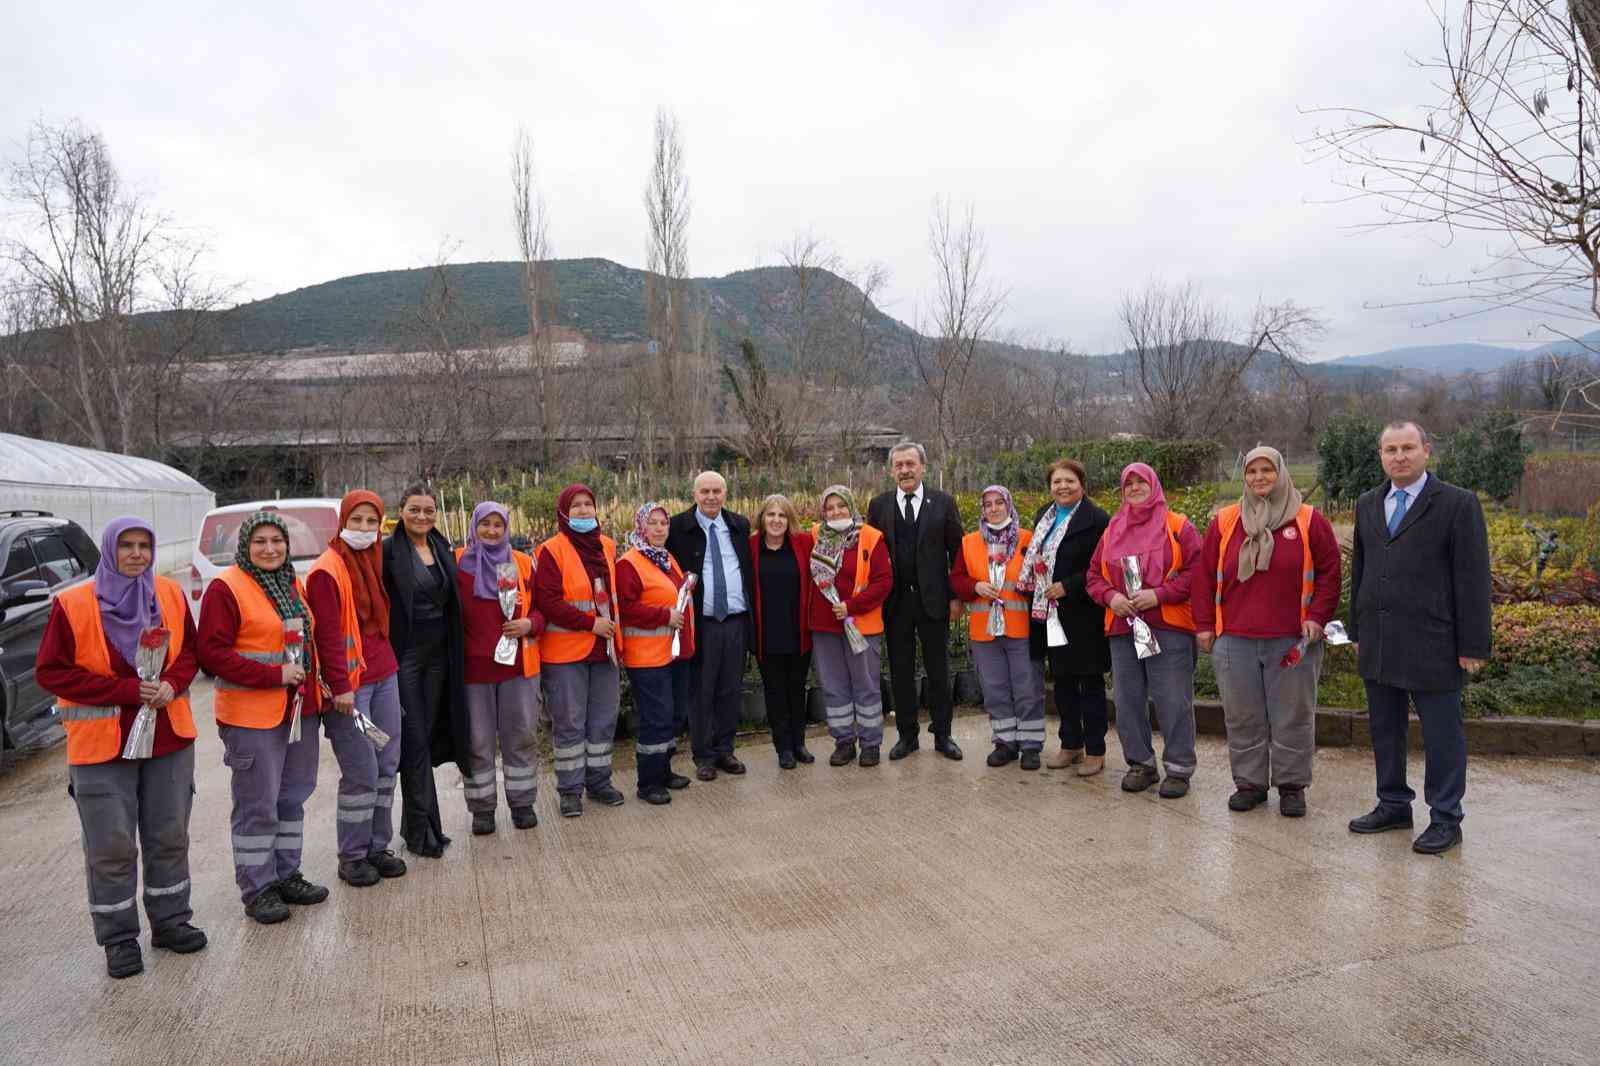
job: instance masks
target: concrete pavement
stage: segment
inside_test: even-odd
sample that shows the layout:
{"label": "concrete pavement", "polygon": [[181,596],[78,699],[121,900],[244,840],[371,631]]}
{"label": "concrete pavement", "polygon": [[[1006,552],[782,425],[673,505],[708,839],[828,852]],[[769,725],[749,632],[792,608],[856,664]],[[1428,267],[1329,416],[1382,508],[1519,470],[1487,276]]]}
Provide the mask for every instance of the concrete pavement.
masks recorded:
{"label": "concrete pavement", "polygon": [[1471,763],[1464,846],[1442,859],[1412,855],[1407,834],[1352,837],[1344,823],[1373,804],[1370,751],[1320,750],[1307,819],[1283,819],[1272,806],[1232,815],[1224,742],[1202,736],[1193,793],[1179,801],[1121,794],[1115,737],[1104,776],[986,768],[987,721],[957,719],[967,759],[955,765],[929,751],[870,770],[827,767],[828,738],[813,737],[816,765],[780,772],[765,738],[741,751],[751,773],[693,785],[660,810],[633,799],[631,767],[617,767],[628,805],[560,820],[547,765],[540,782],[538,829],[515,832],[503,808],[496,836],[472,838],[453,767],[438,771],[451,847],[442,861],[411,858],[408,878],[354,891],[334,878],[335,760],[327,747],[307,816],[305,873],[332,888],[331,900],[270,928],[246,921],[233,884],[228,840],[228,781],[205,693],[195,703],[201,733],[192,856],[195,920],[212,938],[207,951],[183,958],[147,949],[144,975],[109,981],[85,911],[82,858],[62,750],[28,758],[0,784],[0,964],[1,1061],[25,1063],[1003,1063],[1118,1062],[1175,1063],[1600,1062],[1600,831],[1600,764],[1482,757]]}

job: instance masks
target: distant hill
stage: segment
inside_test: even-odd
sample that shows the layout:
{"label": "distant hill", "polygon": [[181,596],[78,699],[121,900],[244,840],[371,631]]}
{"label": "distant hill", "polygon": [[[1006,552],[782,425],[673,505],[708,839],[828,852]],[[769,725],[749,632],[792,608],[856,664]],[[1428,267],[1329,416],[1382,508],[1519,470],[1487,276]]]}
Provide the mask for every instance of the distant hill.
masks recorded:
{"label": "distant hill", "polygon": [[[1583,351],[1583,345],[1569,341],[1558,341],[1531,350],[1470,343],[1405,347],[1331,360],[1321,365],[1332,367],[1358,367],[1362,366],[1414,370],[1447,375],[1493,371],[1515,361],[1533,356],[1553,354],[1568,354]],[[1600,348],[1600,331],[1594,331],[1580,339],[1592,348]]]}

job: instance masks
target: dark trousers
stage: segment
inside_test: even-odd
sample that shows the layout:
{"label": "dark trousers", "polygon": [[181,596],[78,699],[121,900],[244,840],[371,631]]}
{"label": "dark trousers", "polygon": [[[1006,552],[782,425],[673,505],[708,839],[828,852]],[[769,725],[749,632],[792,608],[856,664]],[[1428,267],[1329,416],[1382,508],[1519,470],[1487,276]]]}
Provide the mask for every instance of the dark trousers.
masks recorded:
{"label": "dark trousers", "polygon": [[398,675],[399,695],[402,708],[401,731],[400,782],[403,808],[400,826],[401,837],[412,847],[441,846],[444,837],[432,764],[431,739],[444,703],[448,678],[448,646],[442,630],[436,640],[416,645],[406,650],[400,658]]}
{"label": "dark trousers", "polygon": [[739,614],[719,622],[709,615],[697,618],[696,653],[691,662],[691,699],[689,719],[693,758],[697,766],[709,765],[721,756],[731,755],[742,708],[742,683],[746,654],[745,615]]}
{"label": "dark trousers", "polygon": [[949,737],[952,722],[951,689],[948,668],[949,620],[928,618],[915,589],[899,593],[895,611],[886,617],[888,648],[897,732],[901,739],[915,740],[919,732],[918,717],[919,700],[915,666],[917,645],[920,641],[930,695],[930,732],[936,737]]}
{"label": "dark trousers", "polygon": [[1438,691],[1410,691],[1366,680],[1369,725],[1375,758],[1377,791],[1380,807],[1409,810],[1416,794],[1407,784],[1407,756],[1409,725],[1409,703],[1415,705],[1421,726],[1425,751],[1424,795],[1434,823],[1457,825],[1463,818],[1462,804],[1466,783],[1467,747],[1462,715],[1460,690]]}
{"label": "dark trousers", "polygon": [[1058,735],[1063,749],[1083,749],[1088,756],[1102,757],[1106,754],[1105,737],[1108,727],[1107,707],[1104,676],[1100,674],[1072,674],[1065,671],[1066,647],[1047,649],[1054,685],[1054,703],[1060,719]]}
{"label": "dark trousers", "polygon": [[760,663],[769,727],[775,749],[779,752],[793,752],[805,746],[807,720],[806,697],[806,684],[810,666],[811,652],[785,654],[768,654]]}
{"label": "dark trousers", "polygon": [[636,744],[637,786],[640,791],[664,786],[671,772],[670,761],[674,725],[680,714],[686,714],[689,689],[689,662],[679,661],[666,666],[651,668],[629,668],[628,672],[638,715]]}

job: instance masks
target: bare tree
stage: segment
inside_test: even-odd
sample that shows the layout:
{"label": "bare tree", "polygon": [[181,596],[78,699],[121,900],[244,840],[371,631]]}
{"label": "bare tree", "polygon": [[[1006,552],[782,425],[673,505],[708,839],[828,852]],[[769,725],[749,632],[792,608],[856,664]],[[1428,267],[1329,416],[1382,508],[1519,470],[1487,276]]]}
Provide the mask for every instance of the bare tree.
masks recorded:
{"label": "bare tree", "polygon": [[765,360],[751,339],[747,338],[740,343],[741,368],[725,365],[721,368],[742,422],[742,430],[728,435],[723,439],[757,466],[790,463],[797,457],[801,428],[808,419],[804,398],[795,394],[802,388],[797,377],[785,382],[776,381],[769,372]]}
{"label": "bare tree", "polygon": [[941,463],[948,464],[953,458],[959,434],[955,412],[980,346],[992,335],[1008,295],[988,277],[987,244],[975,221],[975,209],[970,203],[960,219],[953,218],[949,202],[942,198],[935,200],[929,226],[929,248],[935,268],[935,286],[927,313],[931,336],[922,336],[920,317],[909,343],[912,364],[932,410]]}
{"label": "bare tree", "polygon": [[704,331],[693,319],[689,288],[688,234],[691,206],[683,140],[676,117],[663,108],[656,112],[653,132],[651,169],[644,192],[648,228],[646,289],[645,294],[647,325],[657,368],[659,421],[670,432],[670,460],[676,466],[689,460],[688,438],[694,423],[689,380]]}
{"label": "bare tree", "polygon": [[1246,373],[1264,350],[1275,352],[1289,365],[1303,357],[1305,343],[1323,330],[1323,323],[1314,313],[1291,302],[1257,306],[1246,329],[1238,328],[1223,308],[1206,300],[1193,284],[1173,287],[1154,280],[1140,293],[1124,296],[1119,313],[1129,345],[1129,368],[1139,405],[1139,428],[1152,437],[1171,439],[1225,438],[1242,422],[1247,394]]}
{"label": "bare tree", "polygon": [[549,265],[550,249],[546,203],[537,185],[533,141],[526,129],[519,127],[514,139],[511,157],[511,175],[513,194],[513,220],[522,267],[523,290],[528,312],[529,366],[533,374],[538,423],[541,431],[540,454],[542,465],[553,465],[560,430],[558,380],[551,333],[545,308],[554,304],[554,288]]}

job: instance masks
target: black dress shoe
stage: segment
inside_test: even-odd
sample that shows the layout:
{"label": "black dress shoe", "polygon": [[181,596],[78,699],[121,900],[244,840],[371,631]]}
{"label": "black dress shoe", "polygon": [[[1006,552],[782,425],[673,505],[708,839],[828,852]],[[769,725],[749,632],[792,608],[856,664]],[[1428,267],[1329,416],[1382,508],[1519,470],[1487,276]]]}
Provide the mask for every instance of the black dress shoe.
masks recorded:
{"label": "black dress shoe", "polygon": [[391,851],[386,849],[368,854],[368,861],[377,871],[382,878],[389,879],[403,877],[407,871],[406,863]]}
{"label": "black dress shoe", "polygon": [[127,940],[105,945],[105,951],[108,976],[115,979],[121,979],[141,973],[143,969],[142,954],[137,940]]}
{"label": "black dress shoe", "polygon": [[1017,749],[1010,744],[998,741],[986,759],[986,764],[991,767],[1001,767],[1017,759]]}
{"label": "black dress shoe", "polygon": [[637,797],[648,804],[653,805],[666,805],[671,803],[670,793],[663,787],[658,786],[636,790]]}
{"label": "black dress shoe", "polygon": [[794,753],[789,751],[783,751],[778,753],[778,762],[781,769],[789,770],[796,768],[797,764]]}
{"label": "black dress shoe", "polygon": [[696,767],[695,777],[699,780],[705,782],[714,781],[717,777],[717,768],[712,765],[709,764]]}
{"label": "black dress shoe", "polygon": [[840,767],[848,765],[856,759],[856,747],[853,741],[843,741],[836,744],[835,750],[829,758],[829,765],[836,767]]}
{"label": "black dress shoe", "polygon": [[443,858],[444,848],[440,845],[427,843],[422,841],[406,841],[406,849],[416,856],[426,858]]}
{"label": "black dress shoe", "polygon": [[681,774],[670,772],[669,773],[664,783],[666,788],[672,790],[680,790],[688,787],[690,783],[690,778]]}
{"label": "black dress shoe", "polygon": [[797,761],[801,764],[811,764],[815,762],[815,757],[803,744],[795,749],[794,755]]}
{"label": "black dress shoe", "polygon": [[302,906],[319,904],[328,898],[329,890],[324,886],[316,885],[306,880],[301,872],[297,870],[277,883],[278,892],[285,903]]}
{"label": "black dress shoe", "polygon": [[730,753],[718,757],[714,764],[717,770],[733,775],[742,775],[747,771],[744,764]]}
{"label": "black dress shoe", "polygon": [[880,749],[876,746],[863,747],[860,752],[859,765],[862,767],[873,767],[878,765],[880,761]]}
{"label": "black dress shoe", "polygon": [[1372,834],[1397,829],[1410,829],[1413,825],[1412,813],[1409,808],[1401,809],[1385,808],[1380,805],[1367,814],[1351,820],[1347,825],[1351,832],[1362,834]]}
{"label": "black dress shoe", "polygon": [[1440,854],[1460,844],[1462,840],[1462,833],[1459,825],[1434,822],[1413,841],[1412,850],[1420,854]]}
{"label": "black dress shoe", "polygon": [[208,942],[205,933],[186,922],[153,932],[152,938],[152,947],[166,949],[178,954],[186,954],[199,951],[206,947]]}
{"label": "black dress shoe", "polygon": [[920,749],[920,744],[915,737],[907,738],[902,736],[891,749],[889,755],[890,761],[897,761]]}
{"label": "black dress shoe", "polygon": [[934,750],[951,760],[958,761],[962,760],[963,756],[962,750],[952,738],[947,736],[934,738]]}

